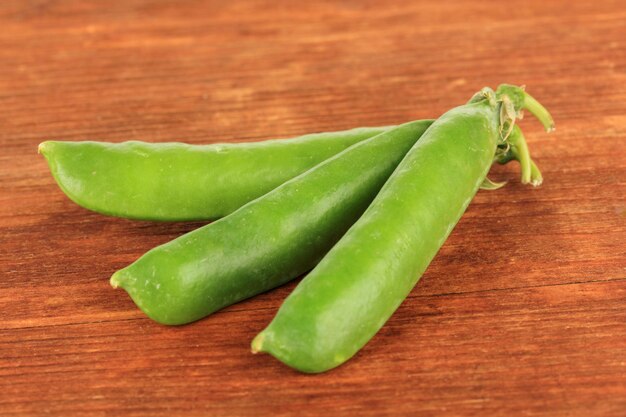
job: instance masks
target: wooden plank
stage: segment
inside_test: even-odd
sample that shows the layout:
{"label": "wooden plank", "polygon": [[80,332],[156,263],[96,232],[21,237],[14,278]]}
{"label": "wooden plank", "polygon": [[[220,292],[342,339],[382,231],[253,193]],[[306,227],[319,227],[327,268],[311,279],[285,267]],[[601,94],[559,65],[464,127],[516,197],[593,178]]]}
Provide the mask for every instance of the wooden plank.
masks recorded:
{"label": "wooden plank", "polygon": [[262,355],[249,355],[249,340],[270,320],[287,288],[243,303],[194,324],[170,329],[140,317],[118,318],[114,316],[72,324],[25,327],[1,333],[0,340],[0,383],[4,397],[0,405],[27,413],[42,411],[77,415],[113,411],[129,415],[181,413],[221,415],[258,415],[259,410],[281,414],[315,415],[333,410],[344,415],[416,415],[471,415],[478,413],[490,415],[618,415],[626,407],[625,382],[626,314],[623,305],[626,294],[626,280],[531,287],[521,289],[480,291],[461,294],[422,295],[418,289],[403,305],[373,341],[349,363],[328,374],[313,376],[300,374]]}

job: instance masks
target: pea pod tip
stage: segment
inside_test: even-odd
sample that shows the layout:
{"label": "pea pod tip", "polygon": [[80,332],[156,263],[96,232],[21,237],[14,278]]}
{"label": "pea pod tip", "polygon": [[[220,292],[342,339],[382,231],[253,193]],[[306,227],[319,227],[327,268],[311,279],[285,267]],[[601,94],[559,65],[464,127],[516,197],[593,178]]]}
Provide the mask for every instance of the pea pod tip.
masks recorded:
{"label": "pea pod tip", "polygon": [[261,332],[254,338],[251,344],[251,353],[256,354],[263,351],[263,344],[265,337],[264,333],[262,332]]}
{"label": "pea pod tip", "polygon": [[45,141],[39,144],[37,150],[38,154],[45,154],[49,147],[50,142],[49,141]]}
{"label": "pea pod tip", "polygon": [[120,271],[116,272],[111,276],[111,277],[109,281],[111,286],[115,289],[119,288],[120,287],[119,272]]}

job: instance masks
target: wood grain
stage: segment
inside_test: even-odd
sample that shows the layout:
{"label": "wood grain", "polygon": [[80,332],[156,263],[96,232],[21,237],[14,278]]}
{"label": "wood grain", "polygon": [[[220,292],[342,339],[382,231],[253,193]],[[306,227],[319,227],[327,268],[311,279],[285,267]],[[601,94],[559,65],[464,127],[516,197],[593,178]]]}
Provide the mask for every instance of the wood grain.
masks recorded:
{"label": "wood grain", "polygon": [[[518,4],[463,1],[334,2],[87,1],[5,0],[0,3],[0,357],[0,415],[143,416],[201,415],[222,416],[296,415],[425,416],[626,416],[626,25],[626,12],[621,1],[572,2],[535,0]],[[379,334],[348,364],[323,375],[300,375],[267,356],[249,354],[249,340],[267,324],[294,283],[229,308],[192,325],[168,329],[145,318],[123,292],[110,289],[108,276],[152,247],[197,227],[197,223],[160,224],[103,217],[74,206],[55,185],[36,147],[43,139],[182,141],[193,143],[253,140],[434,117],[467,100],[475,90],[502,82],[523,84],[554,113],[558,130],[548,137],[531,118],[522,123],[532,151],[547,180],[535,190],[519,185],[517,166],[496,167],[492,177],[511,181],[502,191],[480,193],[414,291]]]}

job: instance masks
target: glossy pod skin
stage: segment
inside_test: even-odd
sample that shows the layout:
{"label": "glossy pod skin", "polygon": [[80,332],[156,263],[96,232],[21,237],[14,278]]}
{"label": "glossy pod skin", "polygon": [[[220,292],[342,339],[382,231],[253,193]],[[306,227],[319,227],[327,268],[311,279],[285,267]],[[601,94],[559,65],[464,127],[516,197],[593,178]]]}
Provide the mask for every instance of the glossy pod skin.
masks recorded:
{"label": "glossy pod skin", "polygon": [[269,140],[260,142],[228,144],[194,145],[179,143],[151,143],[132,141],[119,143],[47,141],[39,145],[39,152],[43,154],[57,183],[68,197],[82,207],[104,214],[135,219],[167,221],[210,220],[222,217],[354,144],[384,132],[390,127],[371,127],[335,132],[312,134],[290,139]]}
{"label": "glossy pod skin", "polygon": [[521,106],[518,102],[512,121],[503,111],[503,102],[511,102],[503,97],[512,86],[506,86],[496,94],[491,90],[484,90],[469,103],[451,110],[436,121],[409,152],[362,216],[286,299],[272,322],[252,342],[252,352],[267,352],[293,368],[308,373],[322,372],[340,365],[357,353],[380,329],[409,293],[455,226],[484,180],[499,149],[506,149],[504,141]]}
{"label": "glossy pod skin", "polygon": [[410,148],[433,121],[417,121],[398,126],[367,140],[360,142],[217,221],[191,232],[148,252],[133,264],[115,273],[111,279],[111,285],[125,289],[136,303],[149,317],[163,324],[176,325],[194,321],[224,307],[285,283],[312,268],[363,212]]}

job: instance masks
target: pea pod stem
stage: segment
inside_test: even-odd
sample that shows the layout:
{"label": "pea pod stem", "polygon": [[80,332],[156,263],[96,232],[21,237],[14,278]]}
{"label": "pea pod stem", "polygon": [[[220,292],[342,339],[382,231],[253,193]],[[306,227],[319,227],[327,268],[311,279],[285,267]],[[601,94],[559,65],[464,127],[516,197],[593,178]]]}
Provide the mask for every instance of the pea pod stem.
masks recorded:
{"label": "pea pod stem", "polygon": [[505,164],[513,160],[520,162],[521,172],[521,184],[530,184],[534,186],[540,186],[543,180],[541,172],[531,157],[525,137],[519,126],[515,125],[512,130],[507,142],[506,151],[502,151],[496,155],[496,163]]}
{"label": "pea pod stem", "polygon": [[527,110],[537,118],[542,124],[547,132],[552,132],[555,128],[554,122],[552,117],[546,108],[534,98],[529,94],[525,92],[524,97],[524,102],[522,108]]}
{"label": "pea pod stem", "polygon": [[531,158],[526,140],[521,129],[516,125],[513,130],[510,139],[511,152],[515,159],[519,161],[521,169],[521,180],[522,184],[530,184],[534,186],[539,186],[542,182],[542,177],[538,168]]}
{"label": "pea pod stem", "polygon": [[538,186],[542,184],[543,182],[543,178],[542,174],[537,166],[533,160],[531,158],[531,178],[530,183],[534,186]]}
{"label": "pea pod stem", "polygon": [[[547,109],[526,91],[524,86],[518,86],[507,84],[501,84],[497,89],[495,95],[498,97],[505,103],[509,102],[514,110],[515,115],[510,115],[516,119],[521,119],[523,109],[528,111],[537,118],[548,133],[554,130],[554,121]],[[501,120],[501,124],[507,121]],[[512,120],[513,124],[516,120]]]}

